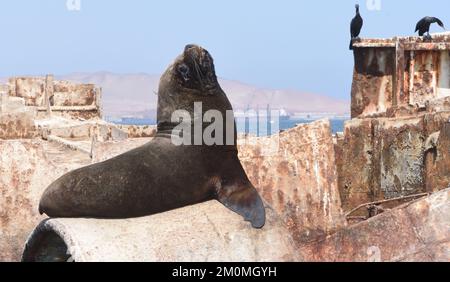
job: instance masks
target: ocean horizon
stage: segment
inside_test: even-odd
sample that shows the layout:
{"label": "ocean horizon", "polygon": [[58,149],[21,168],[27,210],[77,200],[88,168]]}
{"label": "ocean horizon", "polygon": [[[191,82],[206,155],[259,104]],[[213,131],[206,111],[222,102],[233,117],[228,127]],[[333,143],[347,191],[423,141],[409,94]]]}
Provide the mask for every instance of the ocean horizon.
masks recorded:
{"label": "ocean horizon", "polygon": [[[262,136],[266,136],[272,125],[268,121],[267,126],[268,130],[260,130],[258,135],[257,129],[253,125],[253,128],[249,128],[248,123],[244,118],[236,118],[236,125],[238,133],[246,133],[254,135]],[[155,126],[157,122],[153,119],[127,118],[123,118],[120,120],[108,120],[114,124],[123,125],[132,125],[145,126],[143,125]],[[279,130],[287,130],[292,128],[300,124],[307,124],[322,119],[301,119],[292,118],[288,119],[281,119],[279,122]],[[329,119],[331,125],[332,133],[335,134],[339,132],[343,132],[344,130],[345,123],[349,119]]]}

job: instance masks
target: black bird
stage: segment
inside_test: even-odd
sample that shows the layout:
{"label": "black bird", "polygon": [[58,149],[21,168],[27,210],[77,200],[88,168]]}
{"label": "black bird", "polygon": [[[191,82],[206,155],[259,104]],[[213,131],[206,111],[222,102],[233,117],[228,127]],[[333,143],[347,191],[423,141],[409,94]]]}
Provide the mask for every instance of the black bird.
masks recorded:
{"label": "black bird", "polygon": [[353,43],[355,39],[357,39],[361,31],[363,24],[363,19],[360,14],[359,10],[359,6],[357,3],[355,7],[356,9],[356,16],[352,19],[351,24],[351,40],[349,49],[352,50],[353,50]]}
{"label": "black bird", "polygon": [[435,17],[425,17],[422,19],[417,23],[415,32],[419,31],[419,36],[421,36],[425,35],[426,32],[429,39],[431,37],[429,33],[430,27],[431,24],[436,23],[440,26],[445,29],[443,22],[439,19]]}

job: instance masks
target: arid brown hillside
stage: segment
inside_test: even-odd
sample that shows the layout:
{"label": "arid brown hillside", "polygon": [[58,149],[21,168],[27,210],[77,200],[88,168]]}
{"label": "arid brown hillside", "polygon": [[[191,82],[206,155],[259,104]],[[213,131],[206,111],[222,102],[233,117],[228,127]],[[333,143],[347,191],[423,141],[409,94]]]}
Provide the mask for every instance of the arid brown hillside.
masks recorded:
{"label": "arid brown hillside", "polygon": [[[103,88],[103,101],[105,113],[107,116],[142,114],[144,112],[152,113],[156,108],[157,98],[156,94],[158,89],[159,75],[137,74],[116,74],[105,72],[99,72],[97,73],[78,73],[60,77],[58,78],[85,83],[93,83]],[[269,104],[274,108],[284,108],[291,112],[321,112],[344,113],[350,112],[349,101],[336,99],[321,95],[293,90],[277,90],[263,89],[236,81],[221,79],[220,82],[222,87],[230,99],[235,109],[245,109],[248,107],[256,108],[258,106],[262,108]]]}

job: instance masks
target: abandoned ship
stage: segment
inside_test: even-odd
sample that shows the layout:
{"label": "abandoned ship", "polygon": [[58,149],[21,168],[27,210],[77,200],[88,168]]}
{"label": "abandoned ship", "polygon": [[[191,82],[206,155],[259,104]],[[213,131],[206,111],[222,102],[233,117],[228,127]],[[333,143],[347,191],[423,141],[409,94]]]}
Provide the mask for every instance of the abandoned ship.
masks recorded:
{"label": "abandoned ship", "polygon": [[[355,64],[351,97],[352,119],[346,123],[344,132],[332,135],[328,119],[298,126],[270,137],[244,137],[239,140],[239,157],[250,179],[265,200],[267,213],[267,225],[261,230],[254,230],[237,216],[216,202],[209,202],[148,217],[124,220],[68,219],[51,219],[39,224],[45,217],[39,215],[37,206],[43,190],[53,181],[68,171],[113,157],[148,142],[157,130],[150,126],[121,126],[108,123],[102,119],[101,89],[94,85],[58,81],[51,75],[44,77],[13,77],[0,90],[0,261],[41,261],[48,257],[69,257],[74,261],[377,261],[450,261],[450,33],[435,34],[429,43],[417,37],[399,37],[388,39],[364,39],[354,44]],[[276,144],[276,151],[266,152]]]}

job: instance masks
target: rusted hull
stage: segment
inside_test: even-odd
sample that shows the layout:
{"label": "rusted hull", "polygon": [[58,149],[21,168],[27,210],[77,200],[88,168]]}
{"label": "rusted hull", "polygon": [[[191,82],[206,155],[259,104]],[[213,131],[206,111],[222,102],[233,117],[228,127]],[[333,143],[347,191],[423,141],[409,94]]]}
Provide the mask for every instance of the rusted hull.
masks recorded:
{"label": "rusted hull", "polygon": [[[341,205],[337,183],[334,148],[329,121],[320,121],[306,125],[299,125],[295,128],[269,138],[256,138],[248,140],[240,140],[248,144],[239,147],[241,161],[250,179],[261,195],[282,217],[298,243],[307,242],[328,234],[347,225],[346,224]],[[279,148],[271,154],[264,154],[264,150],[271,144],[277,144],[278,141]]]}
{"label": "rusted hull", "polygon": [[84,157],[76,152],[42,141],[36,140],[9,140],[0,142],[0,254],[0,261],[19,261],[23,246],[23,244],[30,232],[44,217],[40,216],[38,212],[38,204],[42,193],[46,187],[59,177],[71,170],[90,163],[90,159]]}
{"label": "rusted hull", "polygon": [[427,262],[450,262],[450,189],[446,189],[422,200],[416,201],[386,212],[369,220],[342,230],[323,240],[318,241],[300,248],[300,252],[307,261],[346,262],[398,262],[402,261]]}
{"label": "rusted hull", "polygon": [[[448,147],[447,147],[450,136],[448,132],[450,113],[439,113],[407,118],[391,118],[357,119],[347,122],[344,134],[336,146],[339,153],[337,157],[338,183],[344,211],[348,211],[362,204],[380,200],[436,191],[447,188],[450,184],[450,172]],[[436,136],[435,144],[426,144],[435,133],[442,133]]]}
{"label": "rusted hull", "polygon": [[75,119],[90,119],[101,118],[102,114],[101,109],[101,89],[92,84],[76,84],[71,82],[55,80],[51,74],[44,77],[14,77],[9,79],[8,88],[7,92],[9,97],[14,97],[23,98],[27,107],[33,107],[37,109],[39,118],[49,117],[51,115]]}
{"label": "rusted hull", "polygon": [[397,117],[417,115],[424,112],[436,112],[435,101],[439,104],[439,111],[450,111],[449,104],[444,102],[450,95],[450,33],[440,35],[435,35],[431,42],[425,42],[419,37],[402,37],[390,39],[365,39],[354,45],[355,69],[352,90],[352,118],[385,117]]}

